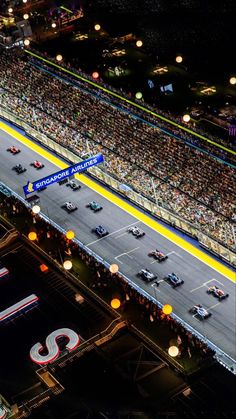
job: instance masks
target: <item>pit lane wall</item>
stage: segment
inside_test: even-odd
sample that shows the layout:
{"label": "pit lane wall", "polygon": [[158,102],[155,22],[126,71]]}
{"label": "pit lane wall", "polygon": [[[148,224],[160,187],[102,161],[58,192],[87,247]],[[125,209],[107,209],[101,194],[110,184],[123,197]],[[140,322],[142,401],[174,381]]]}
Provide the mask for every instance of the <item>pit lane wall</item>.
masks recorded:
{"label": "pit lane wall", "polygon": [[[221,258],[232,266],[236,267],[236,254],[232,251],[219,243],[215,240],[203,233],[196,227],[187,221],[168,210],[149,200],[112,177],[106,171],[106,163],[104,163],[102,168],[94,167],[87,170],[91,175],[131,201],[156,217],[166,222],[172,226],[182,231],[192,237],[197,239],[201,246],[207,250]],[[53,140],[27,124],[20,118],[12,114],[8,109],[4,108],[0,104],[0,117],[23,129],[27,135],[54,152],[73,164],[83,160],[76,154],[57,143]],[[91,155],[89,148],[88,151]]]}
{"label": "pit lane wall", "polygon": [[[204,336],[183,320],[172,312],[170,316],[195,336],[215,352],[214,358],[222,365],[232,373],[236,376],[236,361]],[[162,309],[163,305],[154,297],[149,294],[144,290],[137,284],[123,274],[119,272],[119,275],[134,289],[141,295],[158,306],[158,308]],[[90,249],[85,246],[82,242],[75,238],[71,240],[75,243],[88,254],[108,269],[111,265],[103,259],[98,255]],[[0,189],[7,197],[14,196],[26,206],[26,207],[31,208],[31,205],[23,198],[2,182],[0,182]],[[59,231],[64,235],[66,235],[66,230],[53,221],[47,216],[41,212],[37,214],[53,227]]]}

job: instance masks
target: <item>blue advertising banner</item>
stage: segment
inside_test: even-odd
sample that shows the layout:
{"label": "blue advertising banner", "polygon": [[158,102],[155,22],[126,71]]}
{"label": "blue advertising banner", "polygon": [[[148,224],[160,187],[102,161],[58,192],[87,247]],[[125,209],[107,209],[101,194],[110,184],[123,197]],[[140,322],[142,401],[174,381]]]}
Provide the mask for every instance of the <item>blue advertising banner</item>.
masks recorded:
{"label": "blue advertising banner", "polygon": [[98,154],[67,168],[64,169],[33,182],[28,182],[27,185],[23,186],[23,190],[25,195],[27,195],[36,191],[41,188],[46,187],[54,183],[65,179],[77,173],[80,173],[97,164],[102,163],[104,159],[102,154]]}

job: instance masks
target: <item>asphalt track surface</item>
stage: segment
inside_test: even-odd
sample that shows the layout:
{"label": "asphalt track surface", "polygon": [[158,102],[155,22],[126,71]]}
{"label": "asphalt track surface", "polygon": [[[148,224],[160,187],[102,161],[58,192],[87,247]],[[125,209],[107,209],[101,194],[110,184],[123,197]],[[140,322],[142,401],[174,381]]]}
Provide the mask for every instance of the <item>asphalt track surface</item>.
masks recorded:
{"label": "asphalt track surface", "polygon": [[[73,191],[65,185],[60,186],[56,183],[40,193],[40,204],[42,212],[66,230],[72,229],[75,233],[77,238],[109,263],[118,263],[120,271],[163,304],[171,304],[175,313],[221,349],[236,360],[236,342],[235,331],[236,327],[235,298],[235,283],[231,275],[231,280],[212,267],[197,258],[127,212],[81,182],[82,188],[78,191]],[[34,181],[59,170],[57,166],[42,156],[46,153],[42,150],[39,155],[32,148],[38,148],[32,143],[31,148],[19,142],[5,131],[0,130],[0,180],[23,197],[22,187],[29,181]],[[200,303],[212,313],[212,317],[202,322],[189,313],[189,308]],[[141,268],[147,268],[158,275],[159,288],[150,283],[146,283],[136,275]],[[225,292],[230,294],[229,298],[221,302],[213,296],[206,293],[207,287],[211,285],[219,285]],[[173,271],[186,282],[174,290],[163,278]],[[167,261],[159,263],[152,258],[148,257],[148,253],[157,248],[169,256]],[[127,227],[136,225],[146,233],[144,237],[137,239],[127,232]],[[99,224],[103,225],[109,232],[109,236],[99,239],[91,230]],[[91,200],[95,200],[104,207],[101,212],[96,213],[85,207]],[[60,207],[67,201],[71,201],[78,206],[78,210],[70,214]],[[20,162],[28,170],[19,176],[11,168]],[[36,158],[46,165],[43,169],[37,170],[30,165]],[[21,153],[13,155],[5,150],[14,144],[21,149]]]}

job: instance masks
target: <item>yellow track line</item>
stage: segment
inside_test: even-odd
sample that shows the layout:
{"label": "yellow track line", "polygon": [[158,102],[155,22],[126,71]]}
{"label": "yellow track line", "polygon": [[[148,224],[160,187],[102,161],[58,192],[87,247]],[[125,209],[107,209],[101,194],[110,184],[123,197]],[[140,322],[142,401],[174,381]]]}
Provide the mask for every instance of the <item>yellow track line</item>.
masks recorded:
{"label": "yellow track line", "polygon": [[143,106],[124,97],[113,91],[106,88],[101,85],[90,80],[80,75],[49,60],[39,55],[34,53],[30,50],[24,49],[26,53],[58,69],[63,72],[71,75],[76,78],[85,82],[107,93],[110,95],[115,97],[139,109],[143,110],[143,111],[156,117],[191,134],[211,144],[232,154],[236,155],[235,151],[224,146],[192,130],[173,121]]}
{"label": "yellow track line", "polygon": [[[232,270],[213,258],[191,244],[153,219],[149,216],[114,194],[99,184],[83,174],[76,176],[81,182],[119,207],[157,232],[178,246],[216,271],[229,279],[236,284],[236,273]],[[68,167],[68,164],[62,162],[59,158],[35,143],[4,123],[0,121],[0,128],[11,136],[19,141],[61,169]]]}

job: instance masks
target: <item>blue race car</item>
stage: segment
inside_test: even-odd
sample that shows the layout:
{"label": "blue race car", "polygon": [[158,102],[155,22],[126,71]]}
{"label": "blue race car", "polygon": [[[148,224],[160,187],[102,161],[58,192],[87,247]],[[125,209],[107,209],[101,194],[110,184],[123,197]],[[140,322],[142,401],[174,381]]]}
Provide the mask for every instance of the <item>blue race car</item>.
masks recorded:
{"label": "blue race car", "polygon": [[172,274],[167,275],[167,277],[165,278],[174,288],[183,284],[184,282],[185,281],[181,279],[174,273],[170,273]]}
{"label": "blue race car", "polygon": [[104,237],[110,233],[101,225],[97,226],[96,228],[92,229],[92,232],[96,233],[99,238]]}

